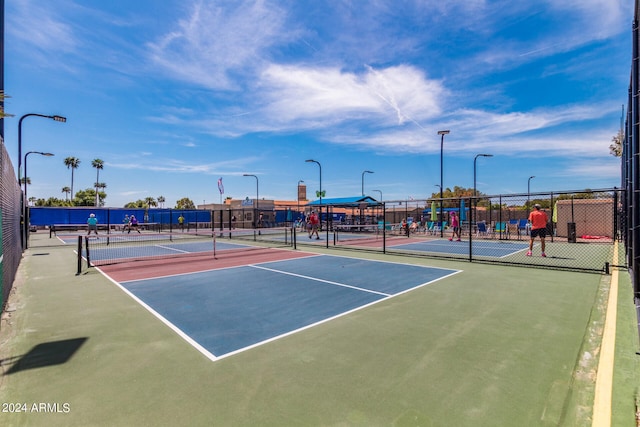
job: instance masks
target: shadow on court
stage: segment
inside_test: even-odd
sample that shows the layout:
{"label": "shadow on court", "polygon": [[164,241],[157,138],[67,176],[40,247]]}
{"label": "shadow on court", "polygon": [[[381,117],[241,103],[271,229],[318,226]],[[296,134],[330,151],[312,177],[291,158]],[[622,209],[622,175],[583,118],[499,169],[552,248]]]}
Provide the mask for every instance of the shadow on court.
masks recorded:
{"label": "shadow on court", "polygon": [[89,339],[86,337],[48,342],[36,345],[26,354],[2,360],[1,365],[12,364],[11,368],[3,375],[10,375],[21,371],[58,365],[67,363],[80,348]]}

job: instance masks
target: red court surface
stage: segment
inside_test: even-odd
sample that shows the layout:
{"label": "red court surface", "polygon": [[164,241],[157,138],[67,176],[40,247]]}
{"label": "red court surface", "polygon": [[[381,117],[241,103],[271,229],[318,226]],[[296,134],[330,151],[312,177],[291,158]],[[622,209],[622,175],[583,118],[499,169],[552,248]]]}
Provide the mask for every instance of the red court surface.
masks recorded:
{"label": "red court surface", "polygon": [[189,254],[189,256],[164,259],[156,259],[142,260],[116,264],[100,266],[100,270],[117,282],[153,278],[225,268],[275,261],[307,257],[317,255],[312,253],[268,248],[260,248],[247,251],[237,251],[231,250],[218,252],[215,257],[209,252],[202,254]]}

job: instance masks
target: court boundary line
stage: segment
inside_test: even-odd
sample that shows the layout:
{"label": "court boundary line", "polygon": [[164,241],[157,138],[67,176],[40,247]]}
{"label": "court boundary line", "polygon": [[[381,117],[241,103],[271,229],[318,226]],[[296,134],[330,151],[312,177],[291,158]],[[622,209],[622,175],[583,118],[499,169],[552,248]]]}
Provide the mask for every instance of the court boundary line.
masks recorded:
{"label": "court boundary line", "polygon": [[[614,366],[616,339],[618,293],[619,290],[618,285],[619,276],[618,269],[614,268],[611,273],[611,277],[607,307],[602,339],[600,349],[600,357],[598,363],[594,397],[592,426],[599,426],[607,427],[611,425],[612,419],[612,398]],[[613,260],[618,259],[618,242],[614,243]]]}
{"label": "court boundary line", "polygon": [[218,360],[218,357],[205,348],[183,331],[134,294],[105,273],[98,267],[94,267],[111,282],[123,291],[130,297],[163,323],[189,344],[206,357],[212,361]]}
{"label": "court boundary line", "polygon": [[[451,273],[433,280],[416,285],[416,286],[380,299],[338,314],[311,324],[287,332],[253,344],[216,357],[214,362],[252,349],[303,331],[337,319],[355,312],[383,302],[420,288],[427,286],[454,275],[462,272],[464,270],[454,270]],[[423,268],[428,268],[446,270],[453,270],[440,267],[421,266],[419,265],[393,262],[388,263],[403,265],[410,265]],[[340,257],[361,260],[361,258],[342,256]],[[386,262],[382,261],[363,259],[374,262]]]}
{"label": "court boundary line", "polygon": [[313,277],[294,273],[289,272],[285,271],[268,268],[258,265],[248,265],[248,267],[274,272],[280,274],[288,275],[305,279],[319,282],[341,287],[343,287],[374,294],[383,295],[381,296],[388,297],[394,294],[390,294],[376,291],[370,289],[362,288],[346,284],[323,279]]}

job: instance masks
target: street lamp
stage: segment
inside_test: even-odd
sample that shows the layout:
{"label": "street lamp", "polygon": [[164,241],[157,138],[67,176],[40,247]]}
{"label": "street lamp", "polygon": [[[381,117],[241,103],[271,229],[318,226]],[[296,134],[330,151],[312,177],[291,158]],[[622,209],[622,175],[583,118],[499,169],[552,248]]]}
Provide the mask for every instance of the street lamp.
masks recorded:
{"label": "street lamp", "polygon": [[491,154],[479,154],[475,156],[474,161],[474,197],[477,196],[476,185],[476,168],[477,158],[480,157],[493,157],[493,155]]}
{"label": "street lamp", "polygon": [[381,195],[380,196],[379,202],[381,203],[383,198],[382,193],[382,191],[380,190],[372,190],[373,192],[377,192]]}
{"label": "street lamp", "polygon": [[367,173],[371,174],[375,173],[372,171],[366,170],[362,172],[362,177],[361,181],[362,185],[361,184],[362,190],[362,196],[364,196],[364,175]]}
{"label": "street lamp", "polygon": [[44,156],[50,157],[55,155],[53,153],[34,151],[30,151],[25,154],[24,159],[25,170],[24,185],[24,194],[25,200],[29,201],[28,200],[27,195],[27,176],[28,178],[27,171],[27,159],[28,155],[33,154],[38,154]]}
{"label": "street lamp", "polygon": [[24,222],[23,231],[23,236],[24,248],[28,249],[29,225],[28,198],[27,191],[28,187],[27,182],[28,175],[27,174],[27,159],[29,154],[37,154],[49,157],[55,155],[47,152],[30,151],[25,154],[24,159],[25,170],[24,185],[24,191],[23,214]]}
{"label": "street lamp", "polygon": [[529,212],[530,206],[530,183],[531,179],[535,178],[535,176],[531,176],[528,178],[527,191],[527,213]]}
{"label": "street lamp", "polygon": [[32,116],[41,117],[51,119],[55,121],[65,123],[67,119],[65,117],[57,115],[45,115],[33,113],[23,115],[19,120],[18,131],[18,179],[19,183],[22,177],[21,172],[22,148],[21,133],[22,135],[22,121],[26,118]]}
{"label": "street lamp", "polygon": [[254,223],[257,225],[257,220],[259,213],[259,206],[258,208],[259,200],[259,185],[258,183],[259,181],[257,176],[252,174],[243,174],[243,176],[249,177],[254,177],[256,180],[256,205],[255,207],[256,211],[254,221],[255,219]]}
{"label": "street lamp", "polygon": [[475,156],[474,161],[474,169],[473,173],[474,177],[474,187],[473,196],[474,194],[473,204],[474,208],[472,212],[473,212],[473,216],[476,217],[477,215],[476,210],[477,204],[477,200],[476,195],[477,197],[476,184],[476,168],[477,158],[480,157],[493,157],[493,155],[491,154],[479,154]]}
{"label": "street lamp", "polygon": [[[440,159],[440,210],[441,216],[443,213],[443,150],[444,136],[450,133],[450,130],[441,130],[436,133],[441,136]],[[443,228],[441,222],[440,232],[441,230],[441,237],[443,237]]]}

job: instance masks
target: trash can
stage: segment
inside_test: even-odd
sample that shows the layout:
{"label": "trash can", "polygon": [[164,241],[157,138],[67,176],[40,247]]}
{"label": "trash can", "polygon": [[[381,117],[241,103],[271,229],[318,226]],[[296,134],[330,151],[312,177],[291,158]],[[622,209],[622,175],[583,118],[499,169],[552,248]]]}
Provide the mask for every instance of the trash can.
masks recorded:
{"label": "trash can", "polygon": [[576,225],[574,222],[571,222],[567,223],[567,234],[568,242],[571,243],[576,243]]}

